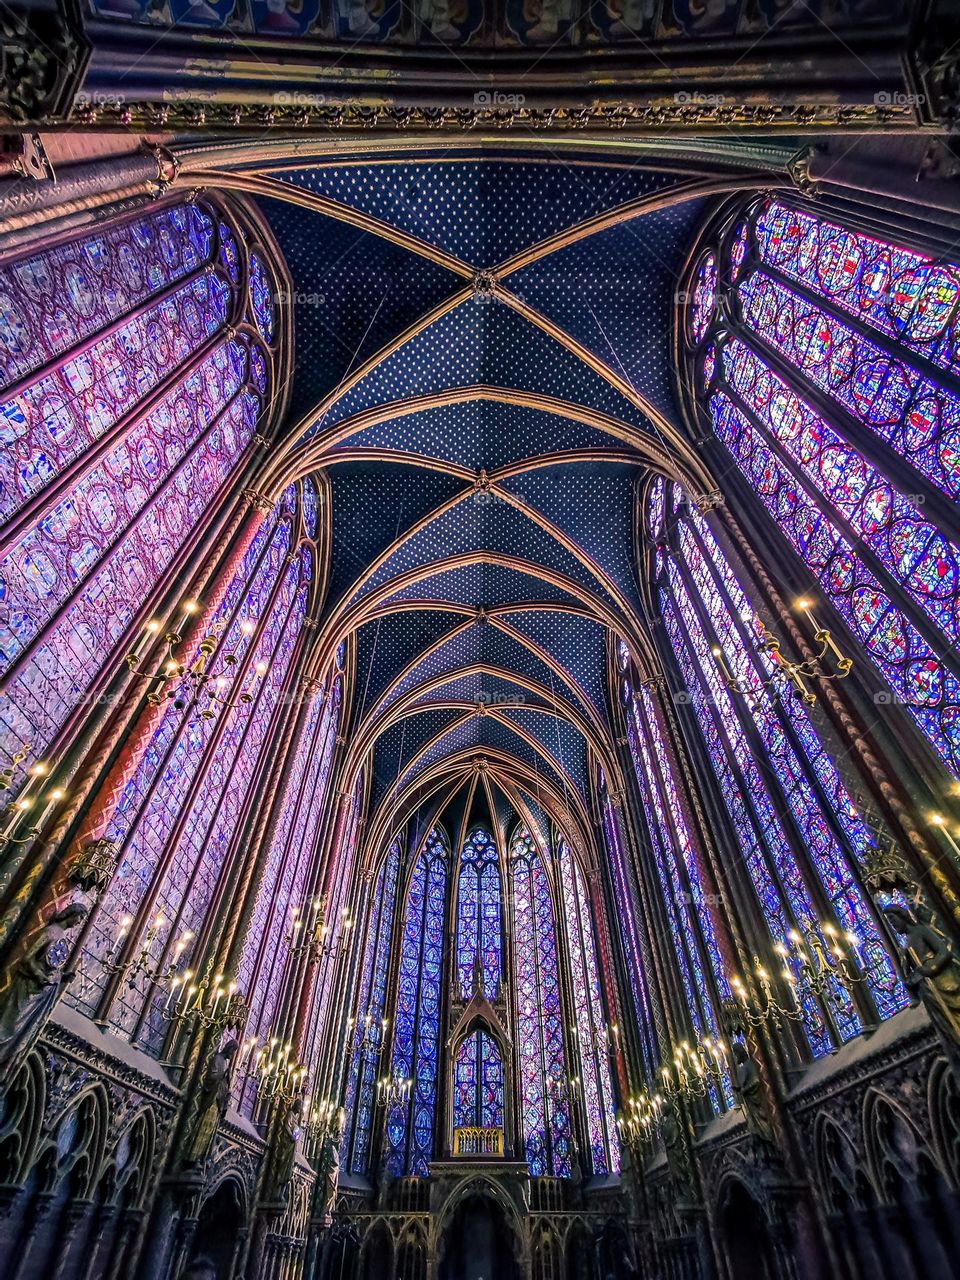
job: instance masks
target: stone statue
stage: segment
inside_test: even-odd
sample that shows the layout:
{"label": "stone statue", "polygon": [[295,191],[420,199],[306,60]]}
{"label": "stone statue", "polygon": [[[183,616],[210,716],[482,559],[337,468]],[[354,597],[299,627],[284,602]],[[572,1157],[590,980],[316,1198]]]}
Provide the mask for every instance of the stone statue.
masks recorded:
{"label": "stone statue", "polygon": [[338,1128],[325,1134],[319,1155],[317,1170],[322,1184],[322,1202],[324,1216],[330,1218],[334,1212],[338,1187],[339,1175],[341,1132]]}
{"label": "stone statue", "polygon": [[184,1164],[189,1167],[201,1166],[209,1154],[219,1125],[228,1108],[231,1090],[231,1075],[238,1048],[236,1040],[232,1039],[211,1051],[201,1083],[192,1127],[188,1137],[184,1157]]}
{"label": "stone statue", "polygon": [[898,902],[880,907],[893,932],[900,938],[900,960],[905,983],[925,1007],[942,1040],[955,1074],[960,1078],[960,962],[951,942],[935,924],[932,910],[918,902],[910,906]]}
{"label": "stone statue", "polygon": [[774,1133],[758,1067],[744,1044],[734,1040],[731,1045],[731,1052],[733,1069],[731,1083],[736,1100],[743,1110],[748,1130],[766,1144],[775,1145]]}
{"label": "stone statue", "polygon": [[280,1104],[283,1109],[278,1114],[264,1179],[264,1202],[271,1204],[286,1204],[295,1166],[296,1145],[300,1130],[301,1098],[297,1096]]}
{"label": "stone statue", "polygon": [[681,1119],[675,1108],[671,1107],[663,1112],[660,1121],[660,1130],[668,1166],[675,1186],[681,1195],[688,1194],[692,1186],[691,1172],[686,1142]]}
{"label": "stone statue", "polygon": [[72,902],[57,911],[27,939],[26,950],[12,964],[6,975],[0,998],[0,1079],[9,1079],[34,1045],[70,976],[63,968],[72,950],[66,934],[81,923],[88,913],[85,905]]}

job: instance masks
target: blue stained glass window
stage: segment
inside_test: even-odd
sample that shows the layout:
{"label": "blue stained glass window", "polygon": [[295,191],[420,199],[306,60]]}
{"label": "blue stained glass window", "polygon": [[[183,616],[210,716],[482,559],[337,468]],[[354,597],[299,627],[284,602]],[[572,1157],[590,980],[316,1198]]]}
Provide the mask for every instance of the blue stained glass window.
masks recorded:
{"label": "blue stained glass window", "polygon": [[602,1002],[594,930],[587,891],[582,872],[566,842],[562,837],[558,843],[558,859],[571,972],[573,1007],[573,1030],[579,1055],[580,1082],[586,1117],[589,1142],[589,1170],[596,1176],[619,1171],[619,1145],[615,1122],[606,1030],[602,1022]]}
{"label": "blue stained glass window", "polygon": [[510,872],[514,897],[515,961],[522,1134],[526,1156],[533,1176],[568,1176],[570,1172],[570,1120],[568,1104],[558,1082],[568,1079],[563,1040],[561,1002],[554,917],[548,877],[540,854],[529,832],[520,828],[511,842]]}
{"label": "blue stained glass window", "polygon": [[[900,704],[954,775],[960,778],[960,694],[955,656],[960,642],[960,550],[942,501],[960,496],[960,399],[955,380],[960,370],[960,266],[770,199],[759,202],[734,224],[718,286],[711,293],[706,265],[719,250],[706,248],[692,276],[687,328],[693,363],[714,428],[759,499],[817,580],[826,599],[857,638]],[[727,290],[726,306],[715,307],[714,293]]]}
{"label": "blue stained glass window", "polygon": [[469,835],[462,851],[457,886],[456,954],[460,994],[465,1000],[472,994],[473,972],[476,957],[480,959],[484,995],[491,1000],[497,996],[502,976],[501,952],[502,938],[500,873],[496,847],[489,833],[482,828],[475,828]]}
{"label": "blue stained glass window", "polygon": [[490,1033],[479,1027],[466,1036],[459,1046],[454,1060],[453,1075],[453,1128],[503,1128],[504,1120],[503,1088],[504,1084],[502,1055],[496,1041]]}
{"label": "blue stained glass window", "polygon": [[384,1009],[392,927],[401,849],[399,838],[392,842],[377,877],[370,907],[356,1010],[352,1025],[352,1053],[344,1106],[346,1121],[342,1150],[344,1167],[357,1174],[367,1174],[377,1072],[384,1032]]}
{"label": "blue stained glass window", "polygon": [[448,864],[446,841],[442,831],[433,828],[416,860],[410,879],[405,910],[397,987],[397,999],[390,1076],[411,1081],[410,1096],[389,1106],[386,1124],[386,1165],[391,1174],[425,1175],[433,1155],[438,1066],[440,999],[443,973],[443,947]]}

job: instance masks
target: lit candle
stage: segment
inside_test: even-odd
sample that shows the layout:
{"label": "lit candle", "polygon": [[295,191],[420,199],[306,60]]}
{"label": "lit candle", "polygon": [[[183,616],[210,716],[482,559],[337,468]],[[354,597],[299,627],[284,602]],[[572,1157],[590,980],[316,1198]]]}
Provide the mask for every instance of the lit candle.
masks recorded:
{"label": "lit candle", "polygon": [[717,662],[726,683],[733,684],[733,677],[726,663],[722,649],[718,646],[714,646],[711,651]]}
{"label": "lit candle", "polygon": [[212,1009],[210,1014],[211,1018],[215,1018],[217,1007],[223,994],[221,989],[222,975],[217,975],[214,981],[214,986],[213,993],[214,999]]}
{"label": "lit candle", "polygon": [[168,1009],[172,1001],[177,988],[183,980],[180,976],[174,976],[171,982],[167,998],[163,1007],[164,1011]]}
{"label": "lit candle", "polygon": [[122,918],[120,924],[117,936],[111,949],[110,956],[112,956],[118,952],[133,923],[133,917],[128,915]]}
{"label": "lit candle", "polygon": [[863,967],[863,962],[860,950],[860,941],[857,935],[847,930],[844,935],[853,952],[859,966]]}
{"label": "lit candle", "polygon": [[189,623],[191,616],[198,611],[199,605],[196,601],[188,600],[183,607],[183,613],[177,622],[173,633],[182,638]]}
{"label": "lit candle", "polygon": [[954,836],[950,829],[946,818],[941,813],[932,813],[929,817],[930,824],[942,831],[954,853],[960,856],[960,849]]}
{"label": "lit candle", "polygon": [[0,833],[0,838],[5,838],[11,835],[19,823],[24,814],[29,810],[32,804],[32,800],[28,799],[20,799],[13,804],[10,818],[2,833]]}
{"label": "lit candle", "polygon": [[27,799],[32,788],[38,780],[46,776],[49,771],[48,765],[42,761],[38,761],[29,769],[26,781],[19,795],[19,801],[22,802]]}
{"label": "lit candle", "polygon": [[821,629],[812,611],[813,607],[813,602],[806,598],[799,598],[795,603],[795,608],[804,614],[812,628],[815,634],[819,634]]}
{"label": "lit candle", "polygon": [[132,651],[128,656],[137,662],[148,644],[152,639],[160,631],[160,624],[156,619],[151,619],[146,625],[141,635],[138,639]]}
{"label": "lit candle", "polygon": [[175,967],[187,946],[192,935],[189,931],[184,931],[180,936],[175,945],[171,965]]}

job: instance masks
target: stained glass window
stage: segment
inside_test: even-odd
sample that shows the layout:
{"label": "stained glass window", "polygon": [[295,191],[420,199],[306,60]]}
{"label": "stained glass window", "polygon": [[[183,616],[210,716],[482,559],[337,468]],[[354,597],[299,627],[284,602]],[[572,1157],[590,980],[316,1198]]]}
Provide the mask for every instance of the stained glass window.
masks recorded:
{"label": "stained glass window", "polygon": [[11,461],[0,480],[0,514],[5,552],[0,567],[0,670],[5,688],[0,703],[0,765],[23,743],[31,744],[31,758],[46,752],[73,709],[109,671],[138,617],[189,547],[205,512],[221,496],[250,444],[269,391],[270,359],[243,318],[244,302],[224,251],[228,238],[240,253],[227,221],[203,205],[184,203],[126,218],[0,267],[0,446]]}
{"label": "stained glass window", "polygon": [[[166,957],[175,938],[187,931],[196,938],[235,850],[245,803],[264,758],[269,728],[284,700],[293,653],[301,630],[312,572],[311,557],[306,547],[290,555],[296,491],[290,489],[272,521],[261,529],[241,570],[230,585],[215,621],[220,640],[211,662],[211,674],[226,670],[225,655],[236,657],[229,671],[252,694],[249,704],[235,703],[210,720],[199,719],[189,703],[181,708],[171,702],[133,778],[124,791],[106,834],[121,848],[119,867],[101,906],[88,944],[93,980],[83,1002],[90,1008],[107,978],[100,962],[112,947],[123,916],[140,917],[139,931],[146,927],[145,914],[161,916],[166,926],[157,933],[151,953],[158,962]],[[149,1050],[160,1050],[166,1029],[155,989],[142,977],[123,983],[108,1016],[111,1025],[139,1038]]]}
{"label": "stained glass window", "polygon": [[638,1032],[647,1080],[652,1082],[657,1061],[656,1044],[652,1012],[645,976],[652,972],[652,961],[637,923],[643,916],[637,896],[636,878],[628,862],[617,813],[601,772],[599,790],[606,851],[611,877],[611,882],[630,993],[632,997],[634,1020]]}
{"label": "stained glass window", "polygon": [[[659,598],[666,629],[761,906],[774,943],[785,949],[805,1016],[805,1025],[813,1053],[822,1053],[861,1030],[861,1016],[847,992],[836,983],[818,1000],[805,980],[800,954],[790,937],[807,936],[829,951],[842,936],[854,939],[866,962],[867,985],[881,1018],[903,1007],[905,998],[876,921],[854,870],[872,847],[872,836],[853,804],[803,705],[793,699],[778,700],[765,694],[761,684],[772,672],[768,655],[751,642],[754,614],[746,596],[704,520],[687,504],[681,504],[668,538],[675,554],[666,557],[660,576]],[[676,947],[691,990],[703,981],[694,957],[708,954],[718,990],[724,981],[717,951],[676,903],[672,919]],[[634,726],[644,774],[651,774],[656,721],[644,706],[644,732]],[[729,692],[718,665],[717,650],[742,688],[755,690],[750,697]],[[709,1006],[692,999],[691,1012],[709,1020]]]}
{"label": "stained glass window", "polygon": [[488,1031],[478,1028],[464,1038],[455,1054],[453,1072],[453,1125],[455,1129],[477,1127],[502,1129],[504,1122],[504,1106],[503,1095],[504,1081],[502,1056],[496,1041]]}
{"label": "stained glass window", "polygon": [[[308,1066],[308,1077],[312,1088],[316,1068],[320,1065],[328,1036],[338,1033],[334,1030],[339,1009],[333,988],[341,973],[336,952],[338,943],[352,951],[357,939],[357,923],[348,904],[348,895],[353,877],[361,823],[360,818],[364,792],[364,778],[361,772],[354,787],[344,834],[330,853],[330,858],[324,865],[325,884],[328,888],[328,919],[331,924],[331,939],[334,945],[319,961],[319,971],[315,984],[310,1027],[305,1044],[312,1050]],[[338,706],[341,700],[340,680],[334,680],[334,692]]]}
{"label": "stained glass window", "polygon": [[457,965],[461,997],[467,999],[472,993],[474,963],[479,958],[482,975],[484,996],[492,1000],[497,996],[501,980],[501,951],[502,939],[500,874],[496,847],[488,831],[477,827],[469,835],[462,851],[457,884],[457,910],[456,943]]}
{"label": "stained glass window", "polygon": [[520,1077],[521,1123],[525,1153],[533,1176],[570,1176],[570,1118],[567,1097],[569,1086],[564,1044],[555,926],[550,885],[541,855],[530,833],[521,827],[514,836],[510,848],[510,871],[514,900],[514,916],[517,1032]]}
{"label": "stained glass window", "polygon": [[[651,693],[646,689],[635,691],[627,680],[625,691],[627,738],[635,767],[650,847],[666,916],[672,933],[677,964],[694,1035],[701,1040],[720,1038],[719,1003],[731,995],[704,892],[698,861],[666,749],[666,743]],[[719,1100],[714,1092],[711,1099],[716,1106]]]}
{"label": "stained glass window", "polygon": [[344,1107],[346,1119],[342,1151],[343,1166],[356,1174],[367,1174],[378,1065],[384,1040],[386,987],[401,849],[400,839],[394,839],[378,872],[370,902],[355,1015],[351,1025],[351,1056]]}
{"label": "stained glass window", "polygon": [[[245,1031],[263,1042],[274,1027],[291,945],[304,942],[294,919],[308,918],[313,900],[306,901],[309,877],[316,864],[318,829],[326,811],[327,785],[339,715],[340,680],[336,680],[327,689],[307,689],[301,733],[291,763],[285,771],[287,779],[264,860],[266,864],[256,897],[237,973],[238,988],[246,993],[249,1010]],[[244,1101],[247,1108],[253,1103],[253,1088],[248,1089]],[[326,916],[329,921],[338,919],[336,905]]]}
{"label": "stained glass window", "polygon": [[732,229],[726,256],[730,279],[722,321],[707,316],[704,270],[711,248],[693,276],[688,332],[714,430],[850,632],[861,644],[888,689],[877,689],[878,698],[901,704],[953,774],[960,777],[960,665],[960,547],[944,499],[960,496],[960,396],[954,380],[960,369],[958,334],[960,266],[768,198],[751,207]]}
{"label": "stained glass window", "polygon": [[594,931],[588,895],[582,872],[566,841],[561,838],[558,843],[558,858],[571,973],[574,1022],[571,1029],[578,1052],[581,1088],[586,1117],[589,1142],[589,1169],[595,1176],[619,1171],[619,1146],[615,1124],[606,1027],[602,1021],[602,1003]]}
{"label": "stained glass window", "polygon": [[390,1077],[412,1081],[409,1097],[389,1107],[386,1123],[386,1166],[393,1175],[404,1173],[424,1176],[433,1154],[438,1068],[440,999],[443,973],[443,951],[448,865],[447,845],[440,829],[432,829],[414,863],[407,892],[400,957]]}

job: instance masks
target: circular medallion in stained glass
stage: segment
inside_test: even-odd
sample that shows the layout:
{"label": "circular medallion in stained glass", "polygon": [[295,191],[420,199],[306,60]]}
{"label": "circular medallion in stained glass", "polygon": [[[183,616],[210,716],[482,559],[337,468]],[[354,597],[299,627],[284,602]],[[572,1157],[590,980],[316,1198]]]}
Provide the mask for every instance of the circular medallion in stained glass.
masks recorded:
{"label": "circular medallion in stained glass", "polygon": [[943,332],[960,299],[960,281],[955,271],[948,267],[931,265],[907,270],[900,273],[893,282],[887,306],[888,313],[907,338],[916,341],[929,341]]}

